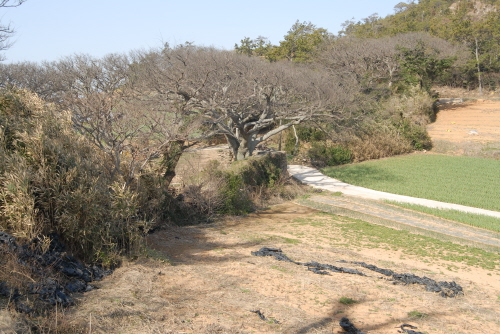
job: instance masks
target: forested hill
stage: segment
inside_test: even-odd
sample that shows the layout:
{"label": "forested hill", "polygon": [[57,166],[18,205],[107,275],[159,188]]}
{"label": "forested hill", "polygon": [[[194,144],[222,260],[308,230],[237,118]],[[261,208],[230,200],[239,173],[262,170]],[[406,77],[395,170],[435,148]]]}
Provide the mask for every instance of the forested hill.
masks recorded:
{"label": "forested hill", "polygon": [[480,72],[489,73],[500,73],[500,0],[422,0],[417,3],[413,2],[407,3],[401,2],[394,7],[396,14],[381,18],[376,13],[358,22],[347,21],[340,35],[353,36],[360,38],[376,38],[410,32],[427,32],[432,35],[446,40],[465,44],[473,55],[473,60],[470,64],[470,69],[474,68]]}
{"label": "forested hill", "polygon": [[475,37],[481,37],[499,40],[500,36],[500,0],[422,0],[417,3],[412,2],[408,3],[401,2],[394,7],[396,14],[381,18],[374,14],[356,23],[352,21],[347,21],[343,33],[360,37],[379,37],[409,32],[427,32],[434,36],[453,41],[466,41]]}

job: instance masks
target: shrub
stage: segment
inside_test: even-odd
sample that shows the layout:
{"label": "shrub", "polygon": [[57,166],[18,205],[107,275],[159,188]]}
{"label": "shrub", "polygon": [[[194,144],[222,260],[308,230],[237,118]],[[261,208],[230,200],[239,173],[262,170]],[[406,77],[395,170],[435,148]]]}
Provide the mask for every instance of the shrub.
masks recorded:
{"label": "shrub", "polygon": [[412,147],[417,150],[421,150],[425,149],[428,150],[432,148],[432,143],[431,139],[426,130],[424,126],[418,124],[412,123],[408,119],[403,119],[397,125],[400,129],[403,136],[411,142]]}
{"label": "shrub", "polygon": [[352,162],[352,153],[350,149],[340,145],[330,145],[324,142],[320,142],[318,143],[314,143],[312,147],[308,152],[309,157],[313,163],[319,166],[333,166],[350,163]]}
{"label": "shrub", "polygon": [[354,304],[359,302],[349,297],[341,297],[339,300],[340,303],[346,305],[350,305]]}
{"label": "shrub", "polygon": [[243,160],[234,162],[230,169],[222,169],[218,161],[211,161],[208,166],[198,173],[187,177],[190,183],[182,192],[183,204],[190,206],[190,212],[197,212],[200,216],[210,220],[215,214],[226,214],[237,215],[249,213],[258,205],[267,204],[269,200],[274,201],[274,199],[285,198],[289,199],[299,192],[296,185],[290,183],[286,169],[286,157],[281,151],[260,156],[256,156]]}
{"label": "shrub", "polygon": [[367,160],[383,158],[411,152],[413,148],[410,141],[399,133],[395,128],[382,127],[378,130],[351,140],[346,144],[352,152],[354,162],[359,162]]}
{"label": "shrub", "polygon": [[[305,126],[297,126],[296,129],[297,138],[299,139],[299,144],[296,150],[299,150],[300,146],[300,142],[317,142],[326,140],[326,135],[323,131],[318,129]],[[285,144],[285,151],[289,154],[295,154],[298,152],[295,152],[296,138],[293,129],[289,129],[286,133]]]}
{"label": "shrub", "polygon": [[83,137],[74,132],[69,114],[55,112],[34,94],[21,90],[5,90],[0,92],[0,160],[2,164],[0,172],[1,227],[17,236],[29,239],[41,234],[57,233],[74,254],[89,262],[93,262],[104,254],[114,254],[134,249],[139,239],[139,227],[146,225],[137,218],[138,205],[136,193],[116,180],[112,179],[109,173],[110,161],[105,156]]}
{"label": "shrub", "polygon": [[263,186],[268,187],[273,187],[283,175],[287,173],[287,165],[286,156],[278,152],[271,153],[261,156],[251,157],[240,162],[236,161],[233,170],[241,175],[243,183],[248,186],[255,187]]}
{"label": "shrub", "polygon": [[296,139],[292,129],[286,132],[285,143],[285,144],[284,148],[286,153],[291,155],[295,155],[300,148],[300,140],[296,148]]}
{"label": "shrub", "polygon": [[241,175],[229,173],[225,173],[225,184],[220,190],[219,194],[224,200],[218,212],[223,214],[238,215],[245,214],[251,212],[253,208],[253,206],[249,198],[247,189],[246,188]]}
{"label": "shrub", "polygon": [[298,126],[296,130],[297,132],[298,139],[307,142],[313,142],[322,141],[326,139],[326,136],[324,132],[316,128],[314,128],[303,126]]}

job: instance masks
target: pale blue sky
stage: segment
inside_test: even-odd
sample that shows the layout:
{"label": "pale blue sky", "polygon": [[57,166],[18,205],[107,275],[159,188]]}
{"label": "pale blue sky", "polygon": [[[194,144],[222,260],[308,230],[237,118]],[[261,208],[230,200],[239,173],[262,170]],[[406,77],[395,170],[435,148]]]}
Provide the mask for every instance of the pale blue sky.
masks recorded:
{"label": "pale blue sky", "polygon": [[5,52],[6,62],[54,60],[76,53],[86,53],[96,56],[101,56],[110,53],[161,46],[164,41],[173,45],[189,41],[199,45],[230,49],[245,36],[254,38],[260,35],[268,37],[273,44],[277,44],[296,21],[308,21],[335,34],[341,29],[341,23],[354,17],[359,20],[375,13],[384,16],[394,13],[393,7],[402,0],[306,0],[254,0],[250,1],[226,0],[134,0],[29,0],[18,8],[0,8],[0,21],[4,24],[10,23],[18,31],[12,40],[15,44]]}

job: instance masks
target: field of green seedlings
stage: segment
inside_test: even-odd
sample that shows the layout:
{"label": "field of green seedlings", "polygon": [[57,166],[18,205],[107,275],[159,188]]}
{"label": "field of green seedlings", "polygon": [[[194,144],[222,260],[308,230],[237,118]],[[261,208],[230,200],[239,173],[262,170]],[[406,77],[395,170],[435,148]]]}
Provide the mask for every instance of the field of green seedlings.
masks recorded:
{"label": "field of green seedlings", "polygon": [[500,161],[487,159],[429,154],[413,154],[410,155],[378,160],[368,161],[356,164],[325,168],[322,172],[327,175],[347,183],[381,191],[463,205],[491,210],[500,211]]}

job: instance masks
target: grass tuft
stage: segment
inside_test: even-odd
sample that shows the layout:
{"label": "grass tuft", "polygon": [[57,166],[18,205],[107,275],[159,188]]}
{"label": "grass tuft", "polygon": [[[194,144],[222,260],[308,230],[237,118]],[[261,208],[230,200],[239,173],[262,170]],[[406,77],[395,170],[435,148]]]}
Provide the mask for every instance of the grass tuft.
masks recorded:
{"label": "grass tuft", "polygon": [[344,296],[339,299],[339,303],[340,303],[344,305],[350,305],[355,304],[360,302],[349,297],[344,297]]}

